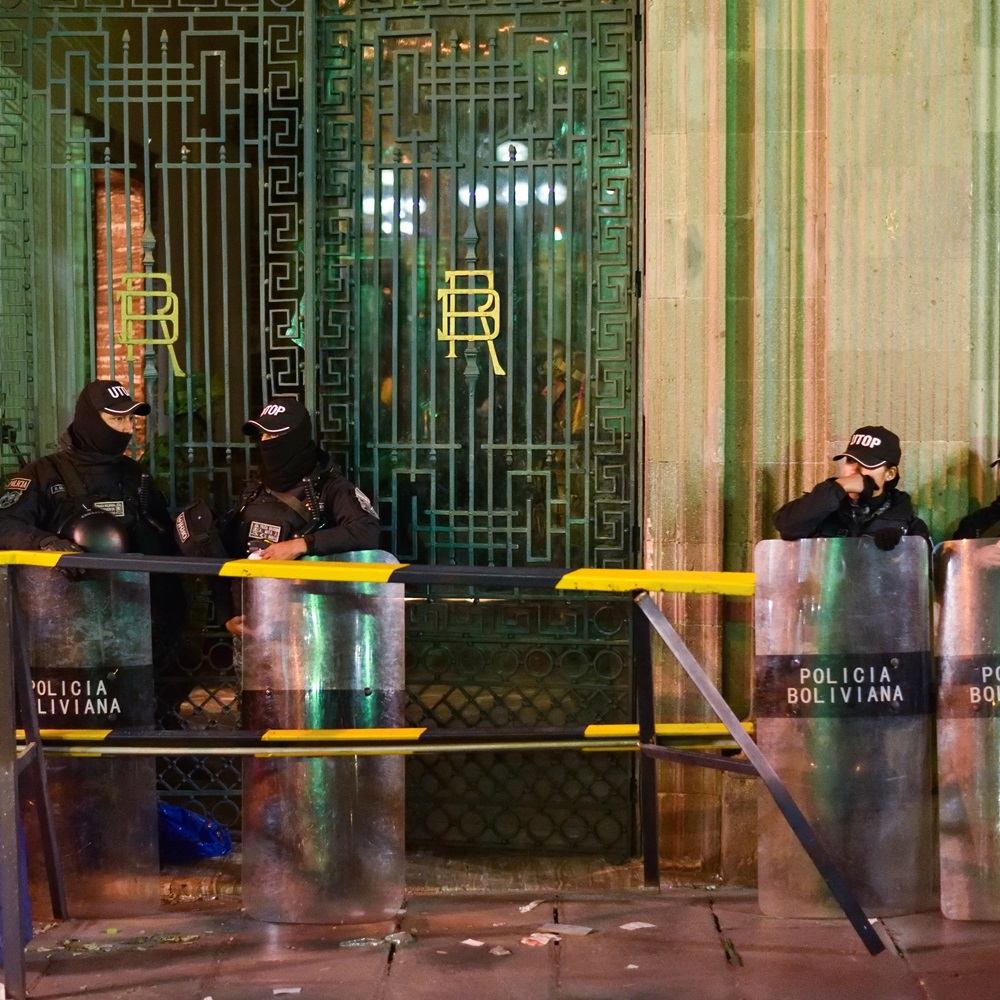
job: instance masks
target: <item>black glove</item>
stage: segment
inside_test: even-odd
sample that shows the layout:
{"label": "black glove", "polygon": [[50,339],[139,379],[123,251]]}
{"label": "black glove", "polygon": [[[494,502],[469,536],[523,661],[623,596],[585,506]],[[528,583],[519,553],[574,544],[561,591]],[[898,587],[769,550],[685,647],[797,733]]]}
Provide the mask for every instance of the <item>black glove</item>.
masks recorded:
{"label": "black glove", "polygon": [[900,527],[880,527],[875,530],[873,534],[874,541],[877,548],[883,551],[891,551],[897,546],[904,533],[904,529]]}
{"label": "black glove", "polygon": [[[85,550],[70,540],[53,535],[40,545],[40,549],[44,551],[83,553]],[[82,579],[86,574],[86,570],[66,567],[57,567],[59,572],[68,580],[75,581]]]}
{"label": "black glove", "polygon": [[44,551],[58,551],[82,553],[86,551],[70,540],[62,538],[58,536],[52,536],[41,543],[40,549]]}
{"label": "black glove", "polygon": [[862,474],[863,486],[858,498],[858,505],[867,506],[872,499],[876,485],[874,480],[870,477]]}

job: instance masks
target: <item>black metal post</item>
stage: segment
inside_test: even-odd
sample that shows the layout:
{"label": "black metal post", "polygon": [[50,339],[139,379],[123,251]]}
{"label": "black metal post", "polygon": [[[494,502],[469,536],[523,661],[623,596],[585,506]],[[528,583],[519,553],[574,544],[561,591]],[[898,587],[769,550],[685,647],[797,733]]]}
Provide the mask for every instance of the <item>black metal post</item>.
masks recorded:
{"label": "black metal post", "polygon": [[667,645],[683,669],[743,751],[766,786],[779,809],[814,864],[870,954],[875,955],[886,949],[850,887],[819,840],[814,830],[769,762],[744,729],[738,719],[673,627],[648,595],[640,595],[636,600],[643,613]]}
{"label": "black metal post", "polygon": [[19,847],[19,803],[15,730],[15,700],[13,640],[11,610],[10,567],[0,564],[0,901],[0,941],[2,945],[4,982],[7,996],[21,1000],[26,999],[24,947],[25,943],[22,937],[21,858]]}
{"label": "black metal post", "polygon": [[[645,616],[636,612],[637,605],[633,604],[630,618],[635,676],[635,694],[640,744],[656,744],[653,672],[649,622]],[[644,883],[648,887],[658,887],[660,878],[659,859],[659,835],[656,760],[642,753],[638,758],[638,776]]]}
{"label": "black metal post", "polygon": [[17,594],[16,572],[11,575],[9,589],[11,600],[9,609],[13,643],[13,665],[17,706],[26,737],[26,753],[31,755],[27,761],[29,772],[34,783],[36,810],[53,914],[56,919],[69,919],[69,914],[48,787],[46,764],[40,735],[36,703],[32,688],[26,631]]}

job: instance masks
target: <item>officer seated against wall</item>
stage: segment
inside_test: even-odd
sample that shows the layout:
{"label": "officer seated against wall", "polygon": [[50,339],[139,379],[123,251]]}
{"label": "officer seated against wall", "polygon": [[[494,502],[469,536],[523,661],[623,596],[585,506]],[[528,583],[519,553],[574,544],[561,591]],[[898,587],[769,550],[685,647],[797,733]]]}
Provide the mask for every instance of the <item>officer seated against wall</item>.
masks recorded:
{"label": "officer seated against wall", "polygon": [[842,462],[840,475],[826,479],[802,496],[783,505],[774,515],[774,523],[783,541],[822,537],[873,537],[878,548],[888,551],[894,549],[904,535],[918,535],[929,541],[929,532],[925,523],[915,514],[909,495],[898,488],[901,448],[898,436],[882,426],[866,426],[856,429],[843,453],[833,456],[833,460]]}
{"label": "officer seated against wall", "polygon": [[[961,519],[952,537],[957,540],[964,539],[985,538],[1000,539],[1000,495],[992,503],[972,513]],[[1000,477],[1000,454],[991,464],[991,468],[997,469]]]}
{"label": "officer seated against wall", "polygon": [[[249,419],[242,430],[257,440],[258,474],[245,485],[235,508],[222,518],[217,531],[222,550],[229,557],[292,560],[308,555],[320,556],[379,548],[380,522],[370,499],[346,478],[314,440],[310,414],[304,406],[292,398],[278,397],[269,400],[258,415]],[[210,547],[191,548],[195,533],[191,525],[204,514],[190,508],[179,515],[177,529],[182,551],[198,555],[213,554]],[[237,613],[226,620],[226,628],[237,636],[243,633],[243,617]]]}
{"label": "officer seated against wall", "polygon": [[63,436],[60,450],[31,462],[7,480],[6,491],[0,499],[0,547],[11,549],[35,549],[105,553],[137,552],[161,555],[172,550],[167,504],[139,463],[123,453],[132,439],[135,417],[149,414],[150,404],[135,401],[121,383],[115,380],[95,380],[84,387],[77,400],[73,420]]}

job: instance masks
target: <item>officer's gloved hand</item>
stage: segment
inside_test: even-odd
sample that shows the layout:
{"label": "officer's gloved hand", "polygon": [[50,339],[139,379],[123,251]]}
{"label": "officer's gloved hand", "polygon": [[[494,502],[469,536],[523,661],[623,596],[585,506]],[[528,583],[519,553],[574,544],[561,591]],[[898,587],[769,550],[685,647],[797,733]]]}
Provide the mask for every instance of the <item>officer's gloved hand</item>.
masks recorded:
{"label": "officer's gloved hand", "polygon": [[[83,553],[85,550],[70,540],[54,535],[40,543],[40,549],[44,551]],[[85,571],[77,568],[58,567],[61,574],[67,579],[72,581],[82,579],[85,575]]]}
{"label": "officer's gloved hand", "polygon": [[861,506],[867,506],[872,499],[876,486],[875,481],[869,476],[862,475],[863,486],[857,501]]}
{"label": "officer's gloved hand", "polygon": [[873,534],[876,547],[883,551],[891,551],[897,546],[905,531],[900,527],[880,527]]}
{"label": "officer's gloved hand", "polygon": [[56,536],[52,536],[41,543],[40,549],[44,551],[59,551],[83,553],[83,549],[72,541]]}

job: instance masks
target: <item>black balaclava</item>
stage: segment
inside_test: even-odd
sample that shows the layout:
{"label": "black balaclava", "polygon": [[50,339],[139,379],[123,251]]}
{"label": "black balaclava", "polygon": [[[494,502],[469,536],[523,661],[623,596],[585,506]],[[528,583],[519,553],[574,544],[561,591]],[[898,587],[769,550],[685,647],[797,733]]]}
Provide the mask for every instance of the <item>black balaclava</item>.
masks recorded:
{"label": "black balaclava", "polygon": [[121,456],[131,439],[132,433],[116,430],[103,421],[100,412],[94,405],[85,390],[78,396],[73,421],[69,428],[69,435],[74,447],[82,451],[117,457]]}
{"label": "black balaclava", "polygon": [[306,421],[271,439],[258,442],[261,480],[267,488],[282,491],[290,489],[310,473],[317,464],[319,456],[318,449],[312,438],[310,422]]}

